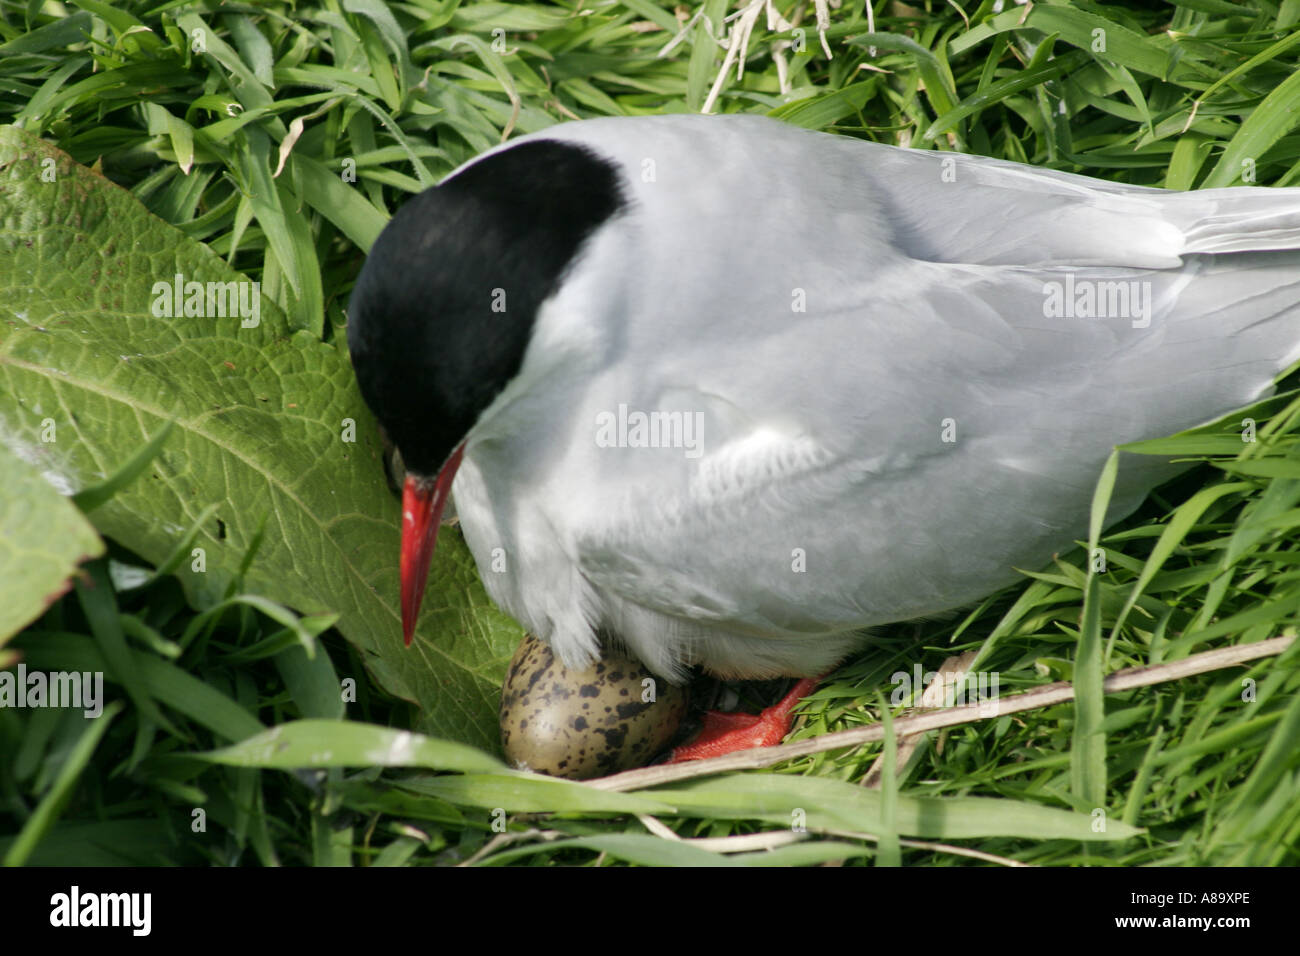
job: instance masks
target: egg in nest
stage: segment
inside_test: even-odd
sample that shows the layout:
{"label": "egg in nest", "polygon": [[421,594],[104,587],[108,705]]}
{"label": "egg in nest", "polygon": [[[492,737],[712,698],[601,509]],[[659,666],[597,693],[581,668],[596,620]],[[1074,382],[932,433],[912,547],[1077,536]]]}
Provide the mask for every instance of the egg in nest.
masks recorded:
{"label": "egg in nest", "polygon": [[608,650],[589,668],[578,672],[565,668],[546,644],[529,634],[521,643],[512,660],[503,687],[500,714],[502,741],[507,758],[514,767],[572,779],[587,779],[645,765],[671,741],[687,711],[687,691],[651,674],[639,663]]}

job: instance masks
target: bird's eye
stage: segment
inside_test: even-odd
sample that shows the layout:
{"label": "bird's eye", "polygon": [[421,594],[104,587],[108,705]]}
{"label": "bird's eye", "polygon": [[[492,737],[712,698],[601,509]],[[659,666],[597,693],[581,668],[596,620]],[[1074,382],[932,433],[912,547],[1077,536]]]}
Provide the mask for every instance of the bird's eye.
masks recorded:
{"label": "bird's eye", "polygon": [[396,498],[401,499],[406,472],[400,451],[381,430],[383,445],[383,463],[388,486]]}

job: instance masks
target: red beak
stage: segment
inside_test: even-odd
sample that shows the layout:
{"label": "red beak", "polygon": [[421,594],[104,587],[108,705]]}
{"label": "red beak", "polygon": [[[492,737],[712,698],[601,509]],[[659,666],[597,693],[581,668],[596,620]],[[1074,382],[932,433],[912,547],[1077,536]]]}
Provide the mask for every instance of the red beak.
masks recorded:
{"label": "red beak", "polygon": [[460,465],[464,448],[463,444],[454,449],[433,482],[411,475],[407,476],[404,482],[402,536],[400,565],[402,622],[405,645],[409,647],[413,636],[441,519],[456,471]]}

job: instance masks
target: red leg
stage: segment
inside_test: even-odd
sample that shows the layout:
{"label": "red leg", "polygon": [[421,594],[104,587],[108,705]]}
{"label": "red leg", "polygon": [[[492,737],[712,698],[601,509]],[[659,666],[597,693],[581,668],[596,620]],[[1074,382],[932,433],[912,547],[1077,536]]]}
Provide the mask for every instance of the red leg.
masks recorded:
{"label": "red leg", "polygon": [[806,678],[800,680],[784,698],[776,704],[763,710],[761,714],[705,712],[703,729],[691,743],[675,748],[668,762],[673,763],[719,756],[741,750],[779,744],[789,732],[792,712],[797,703],[815,689],[821,678]]}

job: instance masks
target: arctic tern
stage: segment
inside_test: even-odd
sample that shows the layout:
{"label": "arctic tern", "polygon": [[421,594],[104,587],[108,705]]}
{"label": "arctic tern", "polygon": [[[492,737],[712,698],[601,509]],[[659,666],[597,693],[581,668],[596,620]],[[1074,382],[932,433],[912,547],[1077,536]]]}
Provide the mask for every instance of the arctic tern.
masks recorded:
{"label": "arctic tern", "polygon": [[[403,205],[371,250],[349,305],[348,340],[362,395],[405,461],[402,560],[403,628],[410,643],[441,515],[449,491],[489,596],[574,668],[594,659],[609,639],[673,681],[694,664],[725,678],[822,674],[867,640],[865,628],[956,609],[1012,582],[1085,534],[1094,485],[1113,446],[1203,424],[1270,393],[1276,375],[1300,356],[1300,189],[1228,188],[1186,193],[1123,185],[976,156],[890,146],[798,129],[763,117],[674,115],[570,122],[495,147]],[[1126,455],[1107,520],[1121,519],[1179,466]]]}

